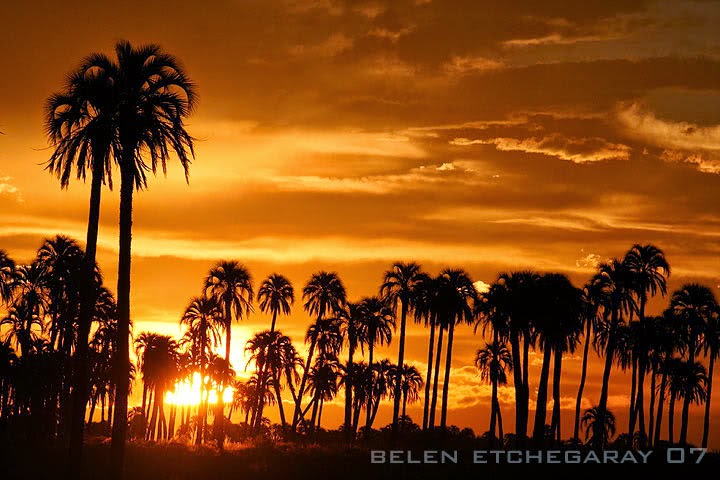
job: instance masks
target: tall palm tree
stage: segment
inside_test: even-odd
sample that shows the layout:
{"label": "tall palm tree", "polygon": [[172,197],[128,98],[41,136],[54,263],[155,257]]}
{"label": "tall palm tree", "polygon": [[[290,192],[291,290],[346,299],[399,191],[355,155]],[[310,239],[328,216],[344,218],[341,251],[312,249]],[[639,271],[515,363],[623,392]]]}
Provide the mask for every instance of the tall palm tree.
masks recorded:
{"label": "tall palm tree", "polygon": [[226,335],[225,342],[225,360],[230,363],[231,335],[233,314],[238,321],[247,316],[254,310],[252,304],[254,294],[251,275],[247,267],[234,260],[232,261],[220,261],[209,272],[205,280],[206,295],[214,298],[224,314],[223,318],[224,322],[223,327]]}
{"label": "tall palm tree", "polygon": [[[392,333],[395,326],[395,318],[393,309],[383,300],[378,297],[365,297],[360,302],[360,318],[361,322],[360,327],[361,332],[360,336],[366,344],[368,349],[368,364],[371,370],[374,365],[374,349],[376,345],[389,345],[392,339]],[[374,398],[369,398],[366,414],[366,427],[370,426],[371,415],[375,405],[373,405]]]}
{"label": "tall palm tree", "polygon": [[[343,309],[346,302],[346,294],[345,287],[336,272],[321,271],[314,274],[303,289],[304,308],[308,314],[316,317],[316,325],[328,314],[336,315]],[[300,419],[302,398],[305,392],[307,377],[310,372],[310,367],[317,341],[317,335],[309,337],[310,345],[303,373],[298,392],[293,420],[293,429]]]}
{"label": "tall palm tree", "polygon": [[313,410],[310,424],[313,430],[321,428],[322,412],[323,405],[325,401],[331,401],[337,394],[338,385],[340,377],[340,367],[336,357],[317,363],[312,368],[308,376],[308,390],[312,399]]}
{"label": "tall palm tree", "polygon": [[16,265],[13,259],[9,257],[5,250],[0,249],[0,304],[7,304],[11,301],[13,292],[15,287],[16,271]]}
{"label": "tall palm tree", "polygon": [[436,279],[426,274],[420,274],[418,279],[415,283],[413,292],[414,298],[414,314],[415,322],[424,324],[424,326],[430,329],[428,344],[427,370],[426,374],[424,398],[422,427],[423,431],[427,429],[428,425],[430,405],[430,392],[432,375],[433,357],[435,342],[435,337],[437,313],[435,309],[438,283]]}
{"label": "tall palm tree", "polygon": [[594,291],[592,283],[588,283],[583,287],[582,296],[582,320],[585,326],[584,339],[583,359],[581,369],[581,374],[576,402],[574,422],[573,439],[579,440],[580,417],[584,388],[587,376],[587,371],[589,348],[592,341],[592,336],[596,330],[596,326],[599,320],[598,315],[600,309],[599,300],[599,295]]}
{"label": "tall palm tree", "polygon": [[[670,274],[670,267],[663,251],[651,243],[646,245],[634,244],[626,254],[623,260],[633,276],[633,289],[638,301],[638,315],[639,321],[643,326],[643,330],[646,330],[645,319],[645,309],[648,299],[648,295],[655,296],[658,292],[664,296],[667,291],[667,279]],[[646,352],[640,350],[641,354],[636,361],[637,375],[637,398],[630,402],[636,407],[631,409],[629,434],[633,435],[637,413],[641,435],[645,435],[644,382],[649,360]]]}
{"label": "tall palm tree", "polygon": [[184,339],[190,346],[191,355],[198,367],[201,381],[201,403],[199,407],[199,418],[197,431],[196,444],[202,443],[206,420],[207,410],[206,402],[203,402],[203,392],[205,388],[207,372],[207,368],[212,350],[220,342],[220,330],[224,325],[224,316],[215,299],[206,297],[197,297],[192,299],[182,315],[180,323],[188,327]]}
{"label": "tall palm tree", "polygon": [[533,439],[540,446],[545,440],[545,425],[549,376],[551,356],[555,354],[555,371],[553,379],[553,396],[554,402],[552,427],[555,434],[559,428],[559,385],[562,355],[564,352],[574,350],[582,325],[580,321],[581,299],[580,291],[572,285],[567,276],[555,273],[542,275],[539,281],[539,302],[536,306],[537,310],[534,326],[540,347],[544,352],[538,391]]}
{"label": "tall palm tree", "polygon": [[[261,311],[266,313],[271,312],[272,318],[270,333],[274,332],[278,314],[290,315],[291,307],[294,302],[294,290],[289,280],[281,274],[273,273],[263,281],[259,288],[257,298],[259,305]],[[278,397],[277,400],[281,410],[282,416],[282,424],[285,425],[284,414],[282,411],[282,399]],[[267,378],[267,369],[270,365],[266,362],[265,367],[266,370],[261,377],[261,379]],[[260,411],[259,419],[262,420],[262,404],[257,407]],[[280,391],[276,381],[276,393]],[[261,399],[265,397],[260,396]]]}
{"label": "tall palm tree", "polygon": [[601,448],[605,448],[615,433],[616,429],[615,417],[612,412],[606,409],[601,410],[596,406],[585,411],[581,421],[582,425],[585,429],[585,438],[588,444]]}
{"label": "tall palm tree", "polygon": [[680,363],[678,370],[674,372],[674,378],[678,385],[677,393],[678,399],[683,398],[683,405],[681,421],[681,431],[679,441],[680,445],[687,445],[687,437],[689,413],[689,407],[691,403],[701,404],[706,401],[707,395],[706,387],[708,380],[705,367],[699,362],[684,361]]}
{"label": "tall palm tree", "polygon": [[[383,282],[380,288],[380,295],[393,305],[393,310],[397,311],[398,303],[401,311],[400,333],[397,365],[404,365],[406,325],[407,314],[413,309],[414,285],[419,279],[421,268],[419,264],[412,262],[395,262],[390,269],[385,272]],[[392,424],[393,432],[397,432],[400,403],[401,385],[397,382],[394,387],[393,418]]]}
{"label": "tall palm tree", "polygon": [[710,409],[712,394],[712,383],[714,371],[715,360],[720,357],[720,311],[717,311],[712,317],[708,318],[705,327],[704,344],[705,350],[705,354],[709,361],[707,376],[707,399],[705,405],[702,444],[702,448],[707,448],[708,444],[710,416]]}
{"label": "tall palm tree", "polygon": [[[605,357],[600,397],[596,412],[601,416],[607,412],[607,403],[609,388],[609,382],[612,366],[616,358],[616,352],[618,341],[618,330],[624,323],[624,316],[628,313],[636,310],[635,302],[632,294],[633,278],[625,263],[615,259],[599,265],[598,271],[591,280],[599,295],[603,311],[601,330],[596,338],[596,346],[604,351]],[[600,424],[606,423],[600,417]]]}
{"label": "tall palm tree", "polygon": [[[652,445],[657,445],[660,439],[665,399],[668,392],[668,381],[671,377],[674,370],[674,362],[680,360],[673,357],[681,346],[681,340],[676,332],[677,326],[675,321],[672,317],[671,311],[669,309],[664,312],[662,316],[656,317],[654,321],[655,325],[653,348],[653,356],[654,376],[660,375],[661,379],[660,384],[657,389],[657,405],[655,423],[653,427],[653,433],[650,437],[652,441]],[[672,398],[670,402],[675,402]]]}
{"label": "tall palm tree", "polygon": [[474,321],[474,303],[478,301],[478,293],[470,277],[464,270],[447,268],[440,273],[441,283],[441,304],[444,309],[447,320],[448,331],[446,361],[445,368],[440,426],[444,429],[447,423],[448,397],[452,357],[454,329],[456,325],[463,323],[470,324]]}
{"label": "tall palm tree", "polygon": [[147,187],[146,171],[165,170],[172,151],[176,154],[188,179],[188,169],[193,152],[193,140],[185,128],[185,119],[193,109],[196,101],[193,85],[176,59],[165,53],[156,45],[133,47],[129,42],[121,41],[115,47],[116,60],[99,53],[89,56],[79,70],[83,76],[93,72],[103,79],[112,99],[102,116],[111,120],[107,128],[119,149],[115,158],[120,168],[121,183],[120,188],[119,243],[117,300],[119,317],[118,330],[119,336],[115,376],[116,394],[115,420],[113,424],[111,470],[114,478],[120,478],[123,470],[125,440],[127,435],[127,407],[130,365],[129,354],[132,207],[134,190]]}
{"label": "tall palm tree", "polygon": [[114,101],[108,69],[87,68],[93,62],[92,58],[87,58],[80,69],[69,76],[62,92],[54,94],[46,102],[46,132],[54,150],[45,168],[57,176],[63,189],[68,187],[74,170],[78,180],[85,180],[88,169],[91,173],[91,183],[84,263],[84,273],[80,287],[82,299],[78,323],[78,342],[76,356],[76,369],[73,382],[73,402],[69,459],[68,463],[76,466],[79,462],[82,448],[85,407],[88,394],[88,344],[91,325],[92,310],[97,293],[91,281],[96,262],[97,240],[99,225],[101,190],[103,183],[112,187],[111,166],[111,154],[119,155],[120,146],[118,142],[117,131],[113,124]]}
{"label": "tall palm tree", "polygon": [[[506,371],[511,371],[513,367],[511,354],[506,345],[501,342],[493,341],[495,342],[486,343],[484,348],[480,349],[476,352],[475,364],[480,373],[481,380],[486,383],[490,383],[492,387],[490,427],[489,428],[491,442],[498,438],[502,441],[503,436],[502,417],[498,396],[498,385],[507,385],[507,378]],[[499,434],[496,438],[496,425],[499,425]]]}
{"label": "tall palm tree", "polygon": [[341,383],[344,389],[345,395],[345,407],[344,428],[348,438],[350,440],[354,437],[353,420],[353,402],[352,397],[354,376],[353,375],[356,370],[353,366],[354,360],[354,354],[358,346],[363,346],[368,340],[363,336],[365,332],[362,328],[362,309],[359,303],[348,302],[345,309],[340,312],[339,319],[341,323],[343,336],[347,339],[348,349],[348,359],[347,363],[344,367],[344,374]]}

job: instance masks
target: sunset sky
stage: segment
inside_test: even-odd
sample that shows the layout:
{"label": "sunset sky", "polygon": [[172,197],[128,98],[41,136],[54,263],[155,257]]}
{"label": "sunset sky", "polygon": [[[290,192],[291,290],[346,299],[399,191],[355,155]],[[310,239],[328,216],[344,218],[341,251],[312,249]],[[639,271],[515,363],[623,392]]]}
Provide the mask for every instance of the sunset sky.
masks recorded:
{"label": "sunset sky", "polygon": [[[127,1],[120,6],[70,0],[5,5],[0,45],[0,246],[18,261],[30,261],[44,237],[64,232],[84,241],[90,186],[74,181],[66,192],[40,165],[51,155],[43,130],[43,105],[48,96],[62,87],[65,77],[89,52],[111,52],[116,40],[157,43],[180,59],[198,88],[200,101],[187,129],[199,140],[188,186],[177,163],[134,198],[132,314],[136,332],[153,329],[180,336],[179,318],[190,297],[198,295],[207,270],[218,258],[238,259],[250,268],[257,284],[273,270],[289,276],[298,292],[313,272],[322,269],[338,271],[352,300],[376,293],[384,270],[395,260],[415,260],[433,275],[445,266],[464,267],[476,281],[491,283],[501,271],[530,268],[567,273],[578,287],[591,276],[598,260],[623,255],[633,243],[654,243],[664,250],[671,265],[670,290],[694,280],[718,290],[720,266],[720,3],[708,1],[552,1],[398,0],[392,1],[260,0],[209,2]],[[449,422],[482,432],[488,429],[490,388],[482,385],[471,362],[483,339],[461,326],[456,335]],[[114,290],[117,278],[118,191],[103,190],[98,259],[108,285]],[[565,361],[563,437],[571,434],[580,356]],[[253,331],[269,327],[269,317],[256,313],[235,328],[234,347],[235,368],[242,371],[244,342]],[[616,370],[608,402],[624,432],[630,386]],[[309,320],[298,301],[291,319],[281,318],[278,326],[300,345]],[[409,361],[425,372],[426,332],[413,325],[408,339]],[[595,357],[586,389],[588,406],[598,401],[601,366]],[[513,431],[512,388],[500,391],[506,431]],[[341,421],[341,406],[326,406],[323,425],[334,429]],[[699,443],[700,408],[692,410],[691,439]],[[720,399],[716,399],[712,431],[720,432]],[[530,389],[536,388],[541,357],[536,355]],[[383,407],[376,425],[388,423],[391,408]],[[397,343],[379,353],[397,361]],[[415,421],[422,419],[422,405],[408,409]],[[668,298],[651,303],[652,314],[664,308]],[[720,449],[720,434],[710,444]]]}

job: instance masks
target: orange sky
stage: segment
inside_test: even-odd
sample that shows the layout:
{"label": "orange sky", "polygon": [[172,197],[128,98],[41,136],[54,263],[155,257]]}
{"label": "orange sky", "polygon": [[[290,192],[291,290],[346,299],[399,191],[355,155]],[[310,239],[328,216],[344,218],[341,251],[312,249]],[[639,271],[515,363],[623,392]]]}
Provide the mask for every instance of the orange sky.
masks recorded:
{"label": "orange sky", "polygon": [[[490,283],[501,270],[528,268],[566,272],[580,286],[592,273],[596,260],[621,255],[634,243],[652,242],[664,249],[672,266],[671,289],[695,280],[716,288],[720,282],[720,209],[717,192],[720,187],[720,7],[712,1],[676,1],[528,2],[437,1],[238,0],[221,2],[125,2],[122,7],[76,1],[7,5],[0,43],[0,243],[17,260],[29,260],[44,236],[64,232],[84,240],[88,186],[76,183],[66,192],[39,165],[50,156],[42,130],[43,103],[84,56],[93,51],[110,52],[115,41],[155,42],[181,59],[198,87],[201,103],[188,128],[199,140],[188,187],[179,168],[170,168],[168,178],[153,179],[149,190],[135,196],[132,314],[137,330],[154,329],[180,334],[177,321],[190,296],[198,294],[204,274],[217,258],[236,258],[249,265],[257,283],[273,270],[286,274],[299,290],[314,270],[336,270],[345,282],[352,301],[376,292],[383,271],[395,259],[414,259],[434,274],[445,266],[463,266],[475,279]],[[456,337],[450,422],[483,431],[487,428],[489,393],[469,366],[481,341],[466,327]],[[98,259],[111,288],[116,280],[118,192],[104,192]],[[424,371],[426,333],[414,326],[409,333],[409,359]],[[619,424],[624,426],[629,385],[614,382],[610,394]],[[278,325],[299,342],[310,319],[299,309]],[[235,334],[238,359],[248,333],[270,324],[266,316],[254,315]],[[564,396],[575,397],[579,359],[565,361]],[[598,400],[599,365],[592,365],[587,392],[590,402]],[[506,430],[512,430],[511,390],[503,393]],[[326,424],[332,428],[340,422],[340,408],[326,407]],[[570,434],[571,410],[565,410],[564,433]],[[389,419],[386,407],[378,415],[379,426]],[[696,435],[699,409],[690,420]],[[422,412],[412,407],[409,413],[418,421]],[[382,354],[396,356],[396,344]]]}

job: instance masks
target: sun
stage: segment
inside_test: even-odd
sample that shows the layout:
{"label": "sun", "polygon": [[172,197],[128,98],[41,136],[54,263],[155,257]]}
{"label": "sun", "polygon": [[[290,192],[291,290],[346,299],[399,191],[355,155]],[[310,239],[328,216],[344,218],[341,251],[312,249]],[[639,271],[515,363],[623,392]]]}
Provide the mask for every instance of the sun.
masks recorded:
{"label": "sun", "polygon": [[[165,393],[165,402],[169,404],[195,406],[200,404],[201,396],[201,381],[199,372],[195,372],[191,379],[186,379],[175,384],[174,389]],[[208,404],[215,404],[218,400],[218,393],[216,389],[211,389],[202,393],[207,397]],[[223,403],[231,403],[233,399],[234,391],[233,387],[226,387],[222,394]]]}

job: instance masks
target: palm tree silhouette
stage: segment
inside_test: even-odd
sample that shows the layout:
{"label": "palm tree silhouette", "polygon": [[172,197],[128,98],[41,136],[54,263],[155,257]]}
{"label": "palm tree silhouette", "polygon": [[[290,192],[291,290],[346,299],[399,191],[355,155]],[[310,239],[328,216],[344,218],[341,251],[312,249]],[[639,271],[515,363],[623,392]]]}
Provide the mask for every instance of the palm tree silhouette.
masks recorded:
{"label": "palm tree silhouette", "polygon": [[13,259],[9,257],[5,250],[0,249],[0,304],[6,304],[10,303],[16,284],[16,265]]}
{"label": "palm tree silhouette", "polygon": [[323,406],[325,401],[331,401],[337,394],[338,385],[340,377],[340,367],[336,358],[329,358],[315,364],[308,375],[308,390],[312,399],[311,403],[313,407],[311,422],[312,429],[321,428],[322,412]]}
{"label": "palm tree silhouette", "polygon": [[362,309],[359,303],[348,302],[345,307],[339,314],[339,320],[341,324],[342,332],[347,341],[348,347],[348,359],[347,364],[343,367],[344,371],[341,381],[345,394],[345,404],[344,429],[349,440],[353,439],[355,431],[353,427],[353,391],[354,387],[353,383],[356,370],[353,366],[354,360],[354,353],[359,345],[362,349],[367,340],[363,335],[367,332],[362,328]]}
{"label": "palm tree silhouette", "polygon": [[615,420],[614,414],[607,410],[601,412],[597,406],[586,410],[583,415],[581,423],[585,430],[585,435],[586,443],[595,447],[602,449],[606,447],[616,431]]}
{"label": "palm tree silhouette", "polygon": [[[616,350],[618,346],[618,330],[624,323],[624,315],[629,312],[637,310],[632,295],[633,277],[625,264],[616,259],[603,263],[598,267],[598,271],[591,280],[599,295],[603,311],[602,320],[599,326],[602,327],[596,336],[596,347],[604,351],[605,359],[600,397],[596,412],[601,416],[608,412],[607,405],[609,382],[612,366],[616,356]],[[600,424],[605,423],[601,417]]]}
{"label": "palm tree silhouette", "polygon": [[118,343],[115,382],[117,387],[112,437],[111,471],[114,479],[122,476],[127,425],[130,362],[129,355],[131,240],[133,191],[147,187],[146,171],[156,172],[159,166],[165,173],[171,150],[176,154],[188,179],[188,169],[193,150],[193,140],[186,131],[184,121],[194,107],[196,99],[193,85],[176,59],[165,53],[156,45],[133,47],[129,42],[121,41],[115,46],[116,60],[101,54],[90,55],[79,71],[84,75],[93,72],[105,80],[112,100],[102,117],[113,120],[107,128],[120,149],[114,157],[120,168],[121,183],[120,190],[119,247],[117,301],[119,318],[118,329]]}
{"label": "palm tree silhouette", "polygon": [[[476,352],[475,364],[480,372],[481,380],[492,385],[491,409],[491,414],[489,430],[490,433],[491,445],[494,444],[495,438],[503,439],[502,416],[498,398],[498,385],[507,385],[507,378],[506,371],[511,371],[513,367],[511,354],[504,343],[498,341],[494,341],[486,344],[484,348],[480,349]],[[499,427],[498,432],[498,436],[496,438],[496,425]]]}
{"label": "palm tree silhouette", "polygon": [[74,169],[78,180],[85,180],[88,169],[91,173],[91,188],[84,260],[84,274],[81,278],[80,291],[81,301],[78,324],[78,341],[76,355],[76,370],[74,374],[69,464],[78,465],[82,448],[85,408],[88,395],[88,344],[91,325],[92,310],[97,292],[91,282],[95,268],[102,184],[112,187],[111,154],[119,155],[120,146],[118,142],[117,131],[113,126],[114,99],[112,93],[112,80],[105,69],[97,69],[90,67],[94,62],[92,57],[87,57],[80,68],[70,75],[62,92],[51,95],[46,104],[46,131],[54,150],[45,168],[58,177],[63,189],[67,188]]}
{"label": "palm tree silhouette", "polygon": [[203,440],[203,433],[205,429],[207,412],[207,401],[203,399],[203,394],[206,390],[207,367],[213,347],[217,346],[220,340],[220,330],[224,325],[224,316],[215,299],[202,296],[193,298],[185,310],[181,318],[180,323],[188,328],[185,334],[184,341],[190,344],[190,350],[193,361],[199,369],[201,388],[199,411],[199,417],[196,440],[196,444],[201,444]]}
{"label": "palm tree silhouette", "polygon": [[254,294],[251,275],[248,268],[236,261],[219,261],[210,271],[205,280],[206,295],[214,298],[223,312],[223,328],[226,334],[225,345],[225,359],[230,363],[231,335],[233,314],[238,321],[247,316],[253,311],[252,303]]}
{"label": "palm tree silhouette", "polygon": [[[645,309],[649,295],[654,296],[659,292],[663,296],[667,293],[666,281],[670,274],[670,267],[662,250],[651,244],[644,245],[634,244],[625,256],[624,261],[633,276],[633,289],[638,301],[638,315],[639,321],[643,326],[642,331],[647,330],[645,314]],[[641,435],[645,437],[644,383],[649,361],[647,349],[642,348],[637,350],[639,354],[633,365],[633,369],[637,369],[637,398],[631,398],[631,407],[629,421],[629,435],[633,435],[637,416]]]}
{"label": "palm tree silhouette", "polygon": [[420,274],[414,285],[413,292],[415,306],[414,311],[415,323],[424,323],[424,326],[430,329],[428,344],[428,349],[427,368],[425,385],[422,427],[423,431],[427,430],[429,421],[430,399],[430,391],[433,369],[433,357],[435,342],[435,332],[437,324],[437,306],[438,283],[437,279],[425,274]]}
{"label": "palm tree silhouette", "polygon": [[[392,332],[395,327],[395,319],[393,310],[383,300],[378,297],[365,297],[360,302],[360,337],[367,346],[368,350],[368,365],[371,370],[374,366],[374,349],[377,344],[381,345],[390,344],[392,337]],[[366,414],[366,428],[369,428],[371,424],[371,417],[375,407],[373,403],[376,399],[372,397],[368,399]]]}
{"label": "palm tree silhouette", "polygon": [[448,399],[451,367],[454,330],[456,324],[462,323],[471,324],[474,320],[474,302],[478,301],[478,294],[468,274],[464,270],[447,268],[440,273],[441,285],[441,304],[445,313],[448,332],[446,359],[440,427],[445,429],[447,421]]}
{"label": "palm tree silhouette", "polygon": [[[395,313],[399,303],[401,312],[400,335],[399,339],[398,360],[397,365],[404,365],[405,340],[407,315],[413,309],[414,289],[415,283],[419,280],[419,276],[421,268],[417,263],[412,262],[408,263],[400,262],[395,262],[391,268],[385,272],[383,282],[380,288],[380,294],[386,301],[391,303]],[[398,382],[394,388],[393,417],[392,424],[393,432],[397,432],[400,406],[401,386]]]}
{"label": "palm tree silhouette", "polygon": [[582,296],[582,309],[581,314],[585,329],[584,337],[583,358],[581,369],[581,374],[576,401],[574,422],[573,439],[579,440],[580,418],[581,408],[584,388],[587,376],[587,371],[589,350],[590,344],[594,342],[592,336],[597,329],[597,325],[599,321],[599,312],[600,308],[598,292],[595,292],[594,287],[592,283],[588,283],[583,287]]}
{"label": "palm tree silhouette", "polygon": [[[346,302],[346,295],[345,288],[337,273],[321,271],[314,274],[303,289],[304,308],[310,315],[316,315],[316,324],[319,324],[326,314],[336,315],[343,309]],[[306,341],[310,339],[310,345],[298,393],[293,420],[293,428],[295,428],[301,416],[301,402],[303,397],[312,359],[317,342],[317,335],[306,336]],[[319,333],[319,329],[314,330]]]}
{"label": "palm tree silhouette", "polygon": [[700,404],[705,401],[707,397],[706,386],[708,381],[705,367],[699,362],[682,361],[677,365],[673,375],[671,386],[675,392],[678,399],[683,399],[683,405],[681,421],[681,431],[679,441],[680,445],[686,445],[689,415],[689,405],[692,403]]}
{"label": "palm tree silhouette", "polygon": [[653,346],[652,365],[654,369],[653,374],[653,378],[660,374],[661,378],[660,384],[657,388],[657,403],[655,423],[653,427],[653,432],[650,436],[653,446],[659,442],[660,438],[665,398],[668,391],[668,379],[672,372],[672,368],[673,356],[680,346],[679,337],[676,332],[676,323],[672,317],[670,310],[668,308],[663,315],[654,318]]}
{"label": "palm tree silhouette", "polygon": [[708,444],[710,416],[710,410],[712,391],[714,368],[715,360],[720,357],[720,310],[716,310],[715,314],[708,318],[705,327],[704,342],[705,354],[708,359],[709,363],[707,375],[707,399],[705,405],[704,419],[703,426],[702,448],[707,448]]}
{"label": "palm tree silhouette", "polygon": [[402,369],[395,365],[390,365],[389,377],[392,384],[392,392],[395,393],[395,384],[399,382],[402,395],[402,408],[400,418],[407,419],[406,410],[408,402],[413,403],[419,400],[419,393],[424,384],[422,376],[416,367],[405,364]]}
{"label": "palm tree silhouette", "polygon": [[143,377],[143,396],[142,413],[147,417],[145,406],[145,388],[152,389],[152,412],[146,433],[146,440],[160,439],[168,439],[168,431],[164,411],[164,402],[165,394],[174,383],[178,375],[178,343],[169,336],[146,332],[142,332],[135,341],[137,356],[139,360],[139,369]]}

